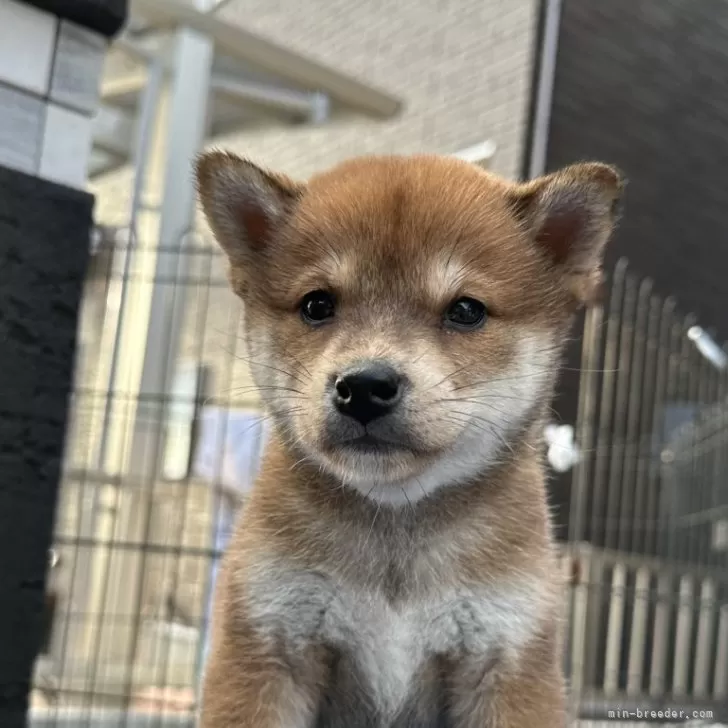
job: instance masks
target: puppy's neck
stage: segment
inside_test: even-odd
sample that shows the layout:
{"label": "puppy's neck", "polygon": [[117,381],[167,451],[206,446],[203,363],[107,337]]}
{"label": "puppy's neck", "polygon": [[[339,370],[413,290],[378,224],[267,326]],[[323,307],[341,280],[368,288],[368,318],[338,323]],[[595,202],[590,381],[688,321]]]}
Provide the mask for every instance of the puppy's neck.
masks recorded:
{"label": "puppy's neck", "polygon": [[[550,551],[550,534],[540,450],[526,437],[513,444],[507,458],[470,482],[442,487],[427,497],[403,507],[380,504],[345,486],[307,461],[303,462],[278,437],[271,438],[259,479],[245,512],[239,538],[252,538],[252,534],[272,552],[285,553],[301,569],[317,568],[372,587],[391,579],[393,593],[404,594],[430,585],[483,580],[483,574],[507,573],[509,569],[527,571],[533,567],[533,554],[542,555]],[[351,564],[360,564],[352,572]]]}
{"label": "puppy's neck", "polygon": [[504,445],[497,458],[480,461],[463,457],[460,462],[448,458],[429,466],[423,474],[397,483],[372,486],[347,484],[325,471],[309,458],[304,457],[274,432],[268,445],[256,490],[279,509],[282,502],[295,503],[297,508],[311,507],[320,513],[331,510],[341,514],[362,514],[368,519],[373,508],[401,521],[428,521],[435,513],[440,521],[443,513],[453,514],[462,509],[466,512],[481,503],[486,504],[494,499],[501,490],[508,489],[515,495],[524,491],[543,490],[543,459],[541,441],[541,418],[527,424],[516,439]]}

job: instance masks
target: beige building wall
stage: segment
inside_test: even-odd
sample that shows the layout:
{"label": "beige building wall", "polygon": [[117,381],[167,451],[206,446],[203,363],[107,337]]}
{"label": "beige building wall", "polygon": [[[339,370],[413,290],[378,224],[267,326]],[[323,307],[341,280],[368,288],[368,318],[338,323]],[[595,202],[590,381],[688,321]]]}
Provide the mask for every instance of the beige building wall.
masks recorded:
{"label": "beige building wall", "polygon": [[292,174],[307,175],[353,154],[370,153],[452,152],[491,137],[499,146],[494,170],[512,178],[518,171],[527,112],[537,3],[533,0],[402,0],[398,2],[342,0],[256,0],[236,1],[221,13],[224,17],[304,55],[308,55],[398,96],[405,104],[404,113],[394,120],[378,123],[365,119],[347,119],[317,128],[264,128],[253,134],[226,139],[224,143]]}

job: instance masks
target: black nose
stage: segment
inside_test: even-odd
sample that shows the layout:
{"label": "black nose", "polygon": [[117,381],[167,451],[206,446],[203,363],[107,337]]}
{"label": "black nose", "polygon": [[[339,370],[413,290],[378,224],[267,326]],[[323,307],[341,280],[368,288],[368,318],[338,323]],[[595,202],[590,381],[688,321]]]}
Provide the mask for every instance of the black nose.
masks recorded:
{"label": "black nose", "polygon": [[357,420],[363,425],[390,412],[400,400],[403,381],[401,375],[387,363],[373,362],[352,369],[337,377],[334,384],[334,403],[339,411]]}

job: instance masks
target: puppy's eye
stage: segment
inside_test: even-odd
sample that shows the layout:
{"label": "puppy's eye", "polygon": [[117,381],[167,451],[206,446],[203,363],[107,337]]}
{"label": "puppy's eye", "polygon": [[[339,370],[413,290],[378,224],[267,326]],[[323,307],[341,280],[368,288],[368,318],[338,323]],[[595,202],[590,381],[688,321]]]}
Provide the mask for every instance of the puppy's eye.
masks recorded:
{"label": "puppy's eye", "polygon": [[315,324],[321,323],[333,317],[335,312],[335,302],[333,296],[325,291],[321,290],[317,290],[308,293],[303,299],[301,305],[301,314],[306,323]]}
{"label": "puppy's eye", "polygon": [[483,325],[487,317],[488,313],[485,305],[477,300],[466,297],[462,297],[453,302],[445,313],[445,323],[454,328],[466,330],[475,329]]}

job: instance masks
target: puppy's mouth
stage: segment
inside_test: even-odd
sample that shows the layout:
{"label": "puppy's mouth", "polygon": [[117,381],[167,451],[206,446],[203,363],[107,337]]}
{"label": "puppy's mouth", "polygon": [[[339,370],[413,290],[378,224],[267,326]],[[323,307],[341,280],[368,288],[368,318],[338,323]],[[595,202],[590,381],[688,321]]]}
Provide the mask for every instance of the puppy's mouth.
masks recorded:
{"label": "puppy's mouth", "polygon": [[340,441],[336,443],[336,448],[352,451],[363,454],[381,455],[396,454],[405,452],[414,453],[414,448],[409,444],[381,438],[367,433],[360,436]]}

